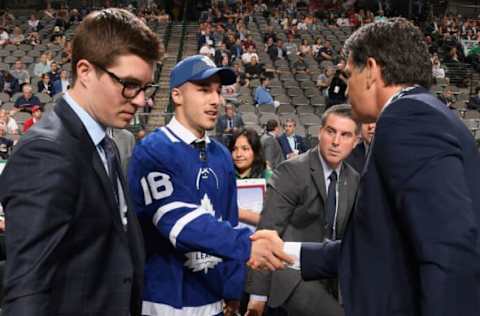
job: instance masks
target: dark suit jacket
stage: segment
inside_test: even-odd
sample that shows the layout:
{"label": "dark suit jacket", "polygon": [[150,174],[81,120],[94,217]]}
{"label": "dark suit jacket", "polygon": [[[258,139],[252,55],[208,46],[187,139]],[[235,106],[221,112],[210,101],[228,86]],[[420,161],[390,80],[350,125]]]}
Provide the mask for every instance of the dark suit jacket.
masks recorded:
{"label": "dark suit jacket", "polygon": [[54,110],[43,117],[41,121],[33,126],[17,145],[0,178],[0,201],[4,206],[8,228],[6,235],[7,260],[5,279],[5,298],[2,316],[34,316],[73,315],[77,316],[108,315],[136,316],[141,314],[144,256],[143,242],[137,220],[133,212],[127,211],[128,224],[126,232],[123,227],[111,184],[97,150],[80,120],[64,100],[60,99]]}
{"label": "dark suit jacket", "polygon": [[[269,181],[264,207],[259,225],[259,229],[263,228],[276,230],[284,241],[295,241],[308,242],[323,241],[326,236],[325,204],[327,191],[324,179],[324,171],[319,156],[318,146],[303,154],[280,164],[273,174]],[[301,281],[300,271],[288,269],[272,273],[249,272],[246,288],[246,291],[253,294],[269,296],[269,305],[274,308],[282,305],[296,288]],[[348,164],[343,164],[338,183],[338,202],[336,228],[337,238],[341,239],[355,199],[359,179],[359,175]],[[316,281],[318,287],[325,287],[324,282]]]}
{"label": "dark suit jacket", "polygon": [[53,87],[51,82],[50,82],[46,85],[45,86],[44,82],[40,80],[37,84],[38,91],[39,93],[43,93],[44,90],[48,90],[48,95],[53,96]]}
{"label": "dark suit jacket", "polygon": [[270,57],[273,61],[277,60],[279,57],[279,50],[281,58],[285,58],[286,56],[286,50],[278,47],[276,45],[272,45],[268,50],[267,52]]}
{"label": "dark suit jacket", "polygon": [[268,163],[271,170],[274,170],[284,159],[281,147],[278,141],[277,137],[266,133],[261,136],[261,143],[264,151],[265,159]]}
{"label": "dark suit jacket", "polygon": [[[284,158],[287,159],[287,155],[293,152],[288,141],[287,137],[285,133],[283,133],[278,139],[279,142],[281,147]],[[304,138],[298,135],[294,135],[294,136],[296,147],[300,154],[305,152],[309,149],[306,143],[305,142]]]}
{"label": "dark suit jacket", "polygon": [[365,145],[363,141],[360,141],[356,146],[348,157],[347,156],[346,162],[352,166],[358,173],[362,173],[365,164],[366,158],[366,149]]}
{"label": "dark suit jacket", "polygon": [[452,315],[477,316],[480,310],[480,159],[473,137],[457,115],[423,88],[417,88],[389,105],[378,119],[372,149],[360,181],[360,190],[341,248],[337,243],[311,244],[303,245],[301,253],[302,276],[307,279],[339,275],[346,316],[366,315],[387,316],[448,316]]}
{"label": "dark suit jacket", "polygon": [[[221,137],[224,133],[224,132],[227,127],[227,116],[223,115],[218,118],[216,125],[216,133],[217,137]],[[239,129],[239,128],[243,128],[244,124],[243,120],[240,115],[234,115],[233,120],[233,127]]]}

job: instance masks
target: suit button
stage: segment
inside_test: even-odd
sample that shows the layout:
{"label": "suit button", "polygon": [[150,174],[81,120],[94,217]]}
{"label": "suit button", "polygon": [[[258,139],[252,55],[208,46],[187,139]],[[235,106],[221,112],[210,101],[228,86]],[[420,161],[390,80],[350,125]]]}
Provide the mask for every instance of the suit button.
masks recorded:
{"label": "suit button", "polygon": [[129,277],[127,277],[123,279],[123,283],[125,284],[133,282],[131,281],[133,280]]}

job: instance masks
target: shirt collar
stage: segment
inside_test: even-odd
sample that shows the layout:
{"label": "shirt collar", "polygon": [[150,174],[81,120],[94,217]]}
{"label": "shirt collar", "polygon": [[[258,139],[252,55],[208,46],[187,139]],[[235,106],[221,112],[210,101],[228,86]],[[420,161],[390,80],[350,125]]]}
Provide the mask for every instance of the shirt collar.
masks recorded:
{"label": "shirt collar", "polygon": [[394,101],[405,94],[406,93],[420,86],[418,85],[412,85],[414,86],[410,86],[403,88],[399,91],[392,95],[387,101],[380,112],[380,114],[384,112],[387,107],[388,106]]}
{"label": "shirt collar", "polygon": [[[325,178],[328,178],[330,175],[334,170],[330,167],[328,165],[321,154],[319,148],[318,151],[319,156],[322,166]],[[335,170],[336,171],[338,178],[340,175],[340,173],[343,163],[342,161],[337,168]]]}
{"label": "shirt collar", "polygon": [[98,146],[101,141],[102,141],[106,134],[106,129],[101,125],[82,107],[70,96],[66,91],[63,97],[66,102],[76,114],[86,129],[89,135],[95,146]]}
{"label": "shirt collar", "polygon": [[206,134],[206,132],[204,137],[199,139],[189,130],[184,126],[174,117],[173,117],[167,126],[172,132],[184,142],[188,144],[192,144],[194,142],[198,140],[205,140],[206,144],[210,143],[210,138]]}

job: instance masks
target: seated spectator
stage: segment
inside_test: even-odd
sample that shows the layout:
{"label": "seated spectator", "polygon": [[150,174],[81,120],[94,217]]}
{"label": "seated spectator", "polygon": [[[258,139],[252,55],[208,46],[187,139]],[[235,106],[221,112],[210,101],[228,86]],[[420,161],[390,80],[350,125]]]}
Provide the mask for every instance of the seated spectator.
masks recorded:
{"label": "seated spectator", "polygon": [[280,39],[278,39],[276,43],[269,48],[267,52],[272,60],[273,61],[277,60],[278,59],[285,59],[287,54],[282,40]]}
{"label": "seated spectator", "polygon": [[240,115],[237,115],[234,105],[228,102],[225,105],[225,114],[220,116],[217,121],[215,131],[216,129],[216,135],[217,139],[221,141],[224,145],[228,147],[232,139],[233,133],[239,129],[243,128],[244,123]]}
{"label": "seated spectator", "polygon": [[0,124],[3,124],[5,128],[6,133],[9,134],[13,135],[17,135],[19,131],[19,129],[18,125],[16,121],[10,114],[7,110],[3,109],[0,109]]}
{"label": "seated spectator", "polygon": [[28,25],[27,32],[29,33],[34,32],[38,32],[41,28],[40,20],[37,18],[35,14],[31,14],[29,20],[27,21]]}
{"label": "seated spectator", "polygon": [[333,60],[333,49],[332,49],[330,41],[326,40],[328,41],[325,41],[324,46],[320,47],[316,56],[315,55],[316,60],[320,63],[323,61],[329,61]]}
{"label": "seated spectator", "polygon": [[249,50],[251,46],[252,47],[254,52],[256,49],[256,45],[254,40],[252,39],[252,35],[250,34],[248,34],[246,38],[242,43],[243,47],[243,49],[245,52]]}
{"label": "seated spectator", "polygon": [[34,106],[32,109],[32,117],[26,120],[23,125],[23,133],[27,132],[27,130],[40,120],[43,114],[43,110],[38,106]]}
{"label": "seated spectator", "polygon": [[18,80],[19,85],[21,86],[26,83],[30,83],[30,76],[28,72],[25,68],[23,63],[20,59],[15,62],[15,64],[13,68],[10,72],[14,78]]}
{"label": "seated spectator", "polygon": [[48,72],[48,75],[50,79],[50,82],[54,82],[60,78],[60,69],[58,65],[55,61],[53,61],[50,66],[50,72]]}
{"label": "seated spectator", "polygon": [[10,95],[11,96],[16,93],[20,91],[20,86],[18,81],[10,72],[3,70],[1,71],[0,72],[0,92],[4,92]]}
{"label": "seated spectator", "polygon": [[70,84],[69,74],[67,70],[63,70],[60,72],[60,76],[58,80],[54,81],[52,86],[53,92],[52,90],[52,95],[55,95],[59,93],[64,93],[70,88],[71,82]]}
{"label": "seated spectator", "polygon": [[205,43],[200,49],[199,52],[199,54],[203,55],[213,60],[214,55],[215,53],[215,49],[211,46],[210,45]]}
{"label": "seated spectator", "polygon": [[41,79],[37,84],[38,88],[38,92],[41,93],[51,96],[53,96],[53,90],[49,75],[47,73],[43,73],[45,74],[42,74]]}
{"label": "seated spectator", "polygon": [[53,32],[50,37],[50,42],[57,45],[63,45],[64,43],[64,34],[61,30],[59,26],[55,26],[53,30]]}
{"label": "seated spectator", "polygon": [[274,38],[269,37],[264,45],[264,52],[268,53],[269,49],[275,45],[273,39]]}
{"label": "seated spectator", "polygon": [[8,44],[9,42],[9,35],[8,33],[2,25],[0,25],[0,46],[3,46]]}
{"label": "seated spectator", "polygon": [[22,95],[18,97],[18,98],[15,102],[14,107],[20,110],[25,110],[31,112],[31,109],[35,106],[43,106],[38,98],[38,97],[33,95],[32,87],[28,84],[25,84],[22,88]]}
{"label": "seated spectator", "polygon": [[326,67],[323,72],[318,76],[316,84],[318,88],[319,88],[322,95],[327,96],[328,96],[328,89],[334,76],[335,76],[336,70],[334,66],[332,65],[333,66]]}
{"label": "seated spectator", "polygon": [[313,56],[317,56],[320,49],[321,48],[323,47],[322,40],[321,38],[317,38],[312,46],[312,52]]}
{"label": "seated spectator", "polygon": [[295,157],[305,152],[309,149],[303,137],[295,134],[296,128],[296,122],[293,118],[289,118],[285,121],[284,128],[284,132],[278,139],[279,142],[282,149],[282,152],[285,159],[290,159]]}
{"label": "seated spectator", "polygon": [[347,79],[344,73],[345,61],[341,60],[337,66],[336,72],[330,84],[328,91],[328,102],[327,106],[329,107],[336,104],[341,104],[346,102],[346,97],[345,93],[347,88]]}
{"label": "seated spectator", "polygon": [[48,64],[47,55],[48,54],[44,53],[40,56],[40,61],[34,65],[34,67],[33,72],[35,76],[40,77],[42,76],[42,74],[50,72],[50,65]]}
{"label": "seated spectator", "polygon": [[243,50],[240,38],[237,37],[235,40],[234,44],[230,47],[231,56],[232,62],[235,62],[237,59],[240,60],[243,53]]}
{"label": "seated spectator", "polygon": [[303,54],[304,56],[308,56],[308,55],[312,56],[312,49],[307,39],[303,39],[299,48],[299,52]]}
{"label": "seated spectator", "polygon": [[451,109],[453,109],[453,104],[456,100],[455,101],[455,96],[451,87],[449,86],[445,88],[440,96],[437,97],[447,106]]}
{"label": "seated spectator", "polygon": [[249,46],[248,48],[243,54],[241,58],[242,61],[244,65],[250,63],[252,57],[255,56],[256,60],[259,61],[259,58],[253,46]]}
{"label": "seated spectator", "polygon": [[215,50],[214,57],[214,63],[219,67],[226,67],[230,66],[230,52],[226,47],[225,43],[221,41],[219,47]]}
{"label": "seated spectator", "polygon": [[6,137],[5,125],[0,122],[0,159],[5,160],[7,160],[14,145],[14,141]]}
{"label": "seated spectator", "polygon": [[267,104],[273,105],[275,108],[279,106],[279,102],[274,100],[272,96],[269,91],[268,86],[270,82],[271,81],[267,78],[262,77],[260,80],[260,85],[256,88],[255,93],[255,97],[254,99],[257,106],[261,106]]}
{"label": "seated spectator", "polygon": [[297,54],[298,50],[298,46],[297,45],[294,41],[294,36],[290,34],[289,34],[287,38],[287,42],[284,45],[287,55],[293,55]]}
{"label": "seated spectator", "polygon": [[30,33],[29,33],[26,39],[26,43],[31,45],[35,47],[36,46],[40,44],[41,44],[41,40],[38,32],[32,32]]}
{"label": "seated spectator", "polygon": [[261,77],[264,73],[265,71],[264,65],[259,63],[256,56],[252,56],[252,57],[249,63],[245,64],[245,75],[248,80],[257,79]]}
{"label": "seated spectator", "polygon": [[[267,181],[273,173],[267,168],[262,146],[259,136],[255,130],[247,128],[248,129],[241,129],[234,132],[232,140],[229,147],[234,164],[237,179],[265,178]],[[260,219],[259,213],[249,209],[239,208],[239,221],[256,226]]]}
{"label": "seated spectator", "polygon": [[445,70],[441,67],[440,62],[440,61],[437,55],[435,54],[432,59],[432,74],[434,78],[441,78],[441,79],[445,78]]}
{"label": "seated spectator", "polygon": [[24,43],[25,39],[25,37],[20,27],[16,26],[15,25],[14,30],[12,35],[10,38],[10,43],[14,45],[19,45]]}

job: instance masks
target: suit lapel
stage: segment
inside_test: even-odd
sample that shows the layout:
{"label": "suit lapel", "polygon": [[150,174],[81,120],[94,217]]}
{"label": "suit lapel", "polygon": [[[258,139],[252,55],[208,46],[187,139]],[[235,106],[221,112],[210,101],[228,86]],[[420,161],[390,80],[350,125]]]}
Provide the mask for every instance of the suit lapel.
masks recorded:
{"label": "suit lapel", "polygon": [[322,200],[324,204],[326,200],[326,187],[323,168],[321,164],[319,156],[318,147],[315,147],[308,152],[312,177],[313,181]]}
{"label": "suit lapel", "polygon": [[74,137],[78,140],[80,148],[78,148],[79,152],[85,155],[89,162],[90,161],[97,176],[104,193],[108,200],[108,204],[112,213],[114,225],[117,229],[123,232],[123,226],[121,222],[118,208],[116,204],[112,186],[111,186],[110,181],[98,152],[87,131],[79,118],[63,98],[61,98],[57,103],[54,110],[61,120],[65,122],[66,127]]}

